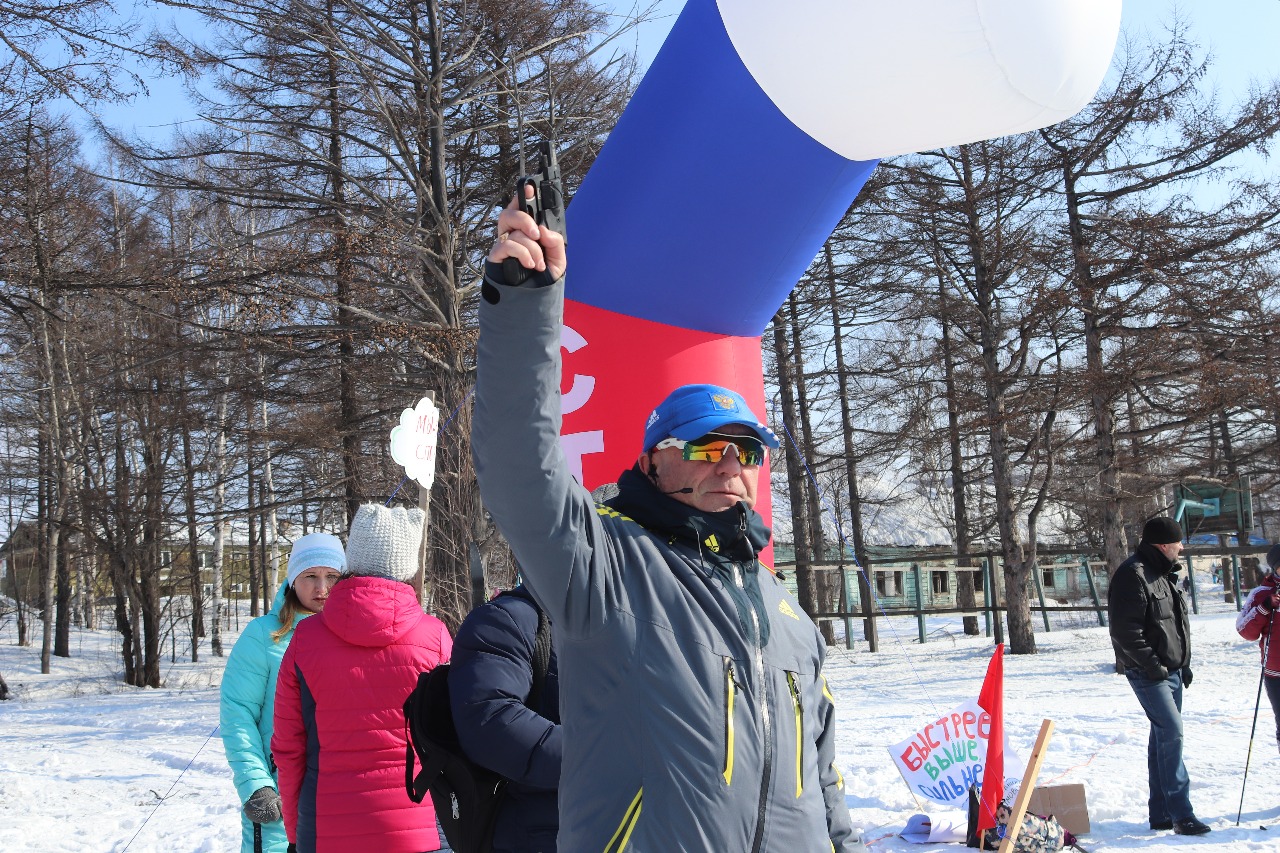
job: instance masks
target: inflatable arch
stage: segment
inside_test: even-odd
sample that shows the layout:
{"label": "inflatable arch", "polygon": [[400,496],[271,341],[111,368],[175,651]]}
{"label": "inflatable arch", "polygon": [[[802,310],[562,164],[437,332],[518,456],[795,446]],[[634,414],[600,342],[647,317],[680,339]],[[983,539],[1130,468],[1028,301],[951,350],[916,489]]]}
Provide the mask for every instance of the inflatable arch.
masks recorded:
{"label": "inflatable arch", "polygon": [[[713,382],[741,391],[763,419],[765,407],[760,335],[849,206],[879,158],[1033,130],[1070,117],[1092,98],[1107,71],[1119,29],[1121,0],[798,0],[689,0],[567,211],[570,257],[565,309],[562,443],[574,472],[588,489],[613,480],[637,458],[648,412],[673,388],[689,382]],[[768,488],[761,488],[761,513],[769,518]]]}

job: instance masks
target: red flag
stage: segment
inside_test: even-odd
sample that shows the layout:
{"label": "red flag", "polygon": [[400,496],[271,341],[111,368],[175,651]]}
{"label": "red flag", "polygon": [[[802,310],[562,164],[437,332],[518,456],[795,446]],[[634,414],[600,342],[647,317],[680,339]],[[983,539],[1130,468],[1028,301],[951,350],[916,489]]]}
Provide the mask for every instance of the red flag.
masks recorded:
{"label": "red flag", "polygon": [[1003,644],[998,644],[991,658],[977,703],[991,718],[987,751],[981,790],[981,802],[977,824],[978,831],[996,827],[996,810],[1004,795],[1004,744],[1003,719]]}

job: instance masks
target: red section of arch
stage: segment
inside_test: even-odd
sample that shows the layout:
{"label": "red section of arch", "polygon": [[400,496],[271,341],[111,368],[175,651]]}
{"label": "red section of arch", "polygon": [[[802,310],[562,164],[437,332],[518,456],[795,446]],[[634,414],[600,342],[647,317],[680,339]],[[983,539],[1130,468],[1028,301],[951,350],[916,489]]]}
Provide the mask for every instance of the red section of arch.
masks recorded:
{"label": "red section of arch", "polygon": [[[565,406],[561,435],[571,466],[589,489],[616,480],[621,472],[632,465],[641,452],[644,423],[655,406],[674,388],[688,383],[714,383],[741,392],[759,417],[766,418],[760,337],[727,336],[689,330],[615,313],[566,299],[562,342],[563,374],[561,389]],[[767,471],[762,468],[756,510],[771,524],[771,502]],[[714,310],[713,303],[704,300],[690,310]],[[760,556],[767,566],[772,564],[772,545]]]}

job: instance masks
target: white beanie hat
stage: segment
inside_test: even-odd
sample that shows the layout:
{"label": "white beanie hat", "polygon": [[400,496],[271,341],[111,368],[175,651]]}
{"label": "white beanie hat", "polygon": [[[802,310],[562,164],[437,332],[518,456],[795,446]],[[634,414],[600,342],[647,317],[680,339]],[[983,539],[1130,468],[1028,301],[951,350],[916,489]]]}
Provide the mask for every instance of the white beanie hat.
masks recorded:
{"label": "white beanie hat", "polygon": [[334,568],[341,572],[345,570],[346,561],[341,540],[333,534],[321,532],[315,532],[306,535],[295,541],[289,554],[286,583],[291,586],[299,575],[305,570],[316,567]]}
{"label": "white beanie hat", "polygon": [[347,572],[354,575],[385,577],[410,583],[418,570],[419,556],[425,513],[421,508],[407,509],[399,506],[391,508],[371,503],[361,506],[352,522],[348,536],[347,553]]}

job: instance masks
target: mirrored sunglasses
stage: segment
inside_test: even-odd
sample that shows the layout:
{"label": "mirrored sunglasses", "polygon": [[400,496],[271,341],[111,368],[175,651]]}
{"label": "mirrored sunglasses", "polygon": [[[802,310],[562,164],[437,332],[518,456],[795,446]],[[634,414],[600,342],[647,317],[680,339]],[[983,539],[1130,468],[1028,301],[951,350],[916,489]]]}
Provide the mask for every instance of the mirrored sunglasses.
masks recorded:
{"label": "mirrored sunglasses", "polygon": [[719,462],[727,452],[734,454],[742,466],[756,466],[764,464],[765,450],[763,443],[756,438],[736,435],[730,436],[711,433],[701,438],[689,441],[673,438],[667,438],[657,444],[654,449],[676,448],[682,450],[683,459],[691,461]]}

